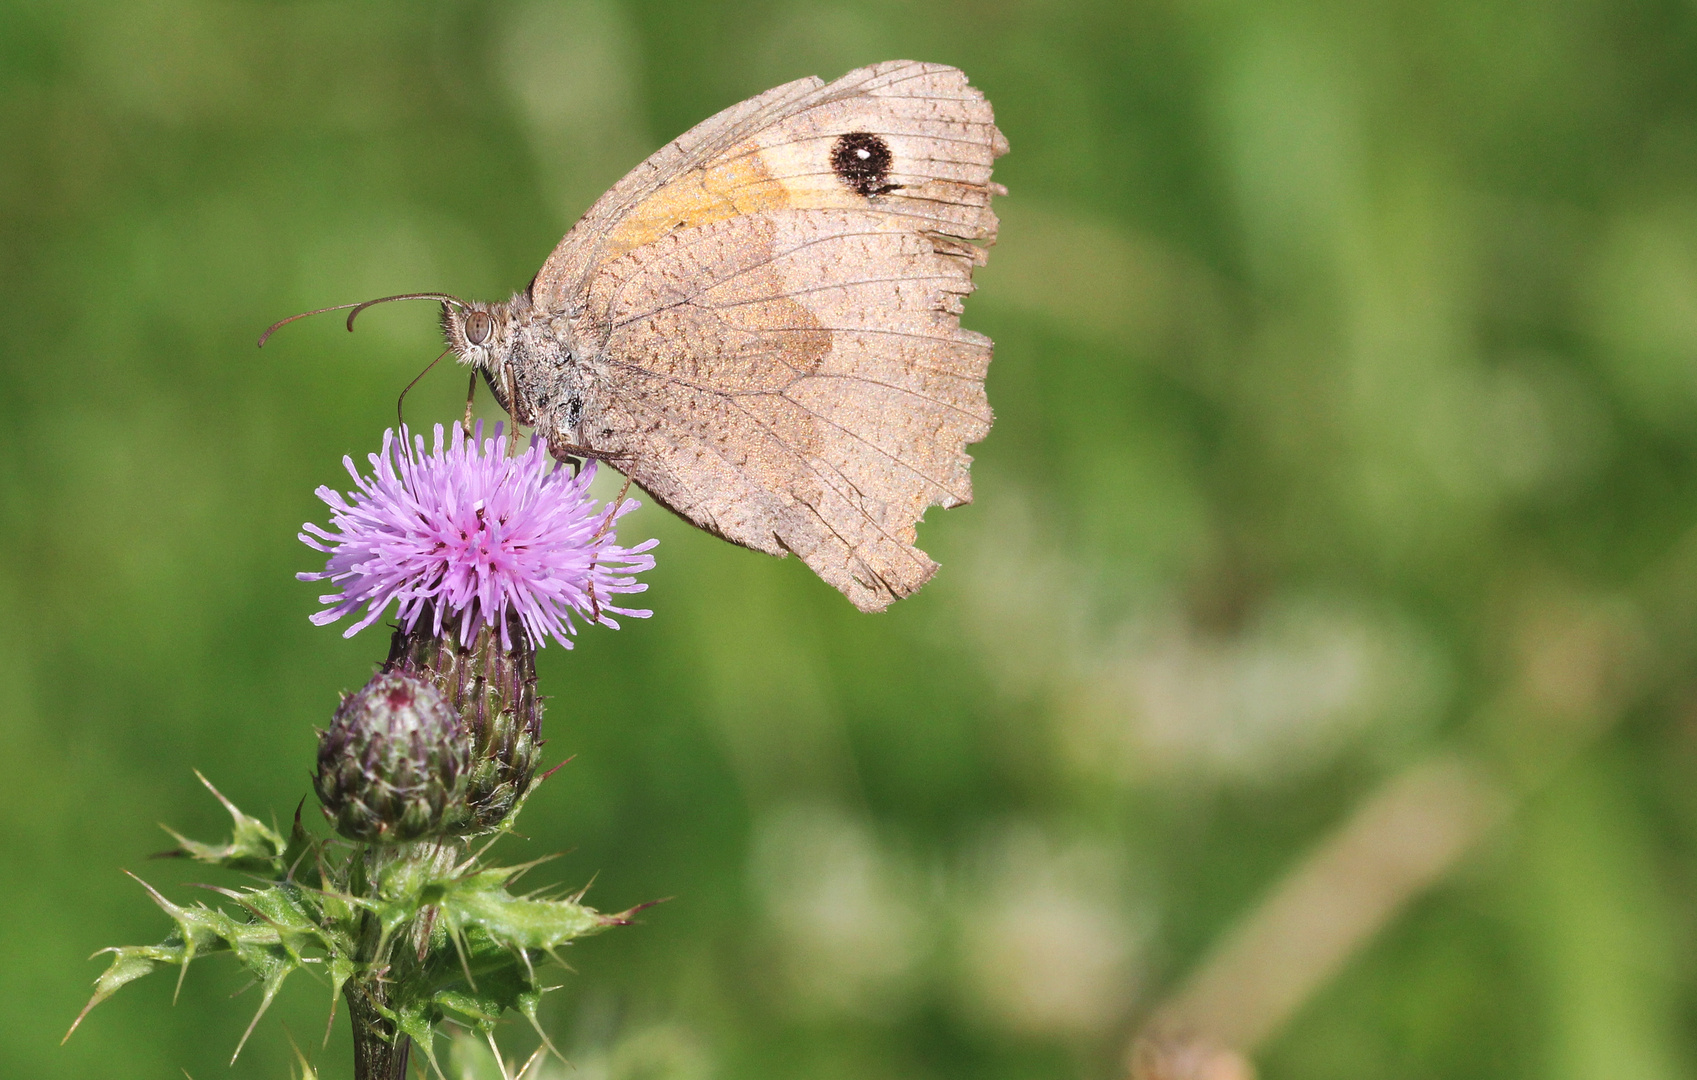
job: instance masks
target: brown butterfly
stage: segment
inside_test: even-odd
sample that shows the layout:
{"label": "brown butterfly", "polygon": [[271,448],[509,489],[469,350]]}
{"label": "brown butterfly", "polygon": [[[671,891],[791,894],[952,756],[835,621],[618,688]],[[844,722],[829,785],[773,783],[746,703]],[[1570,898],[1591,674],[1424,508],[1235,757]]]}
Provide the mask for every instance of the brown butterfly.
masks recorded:
{"label": "brown butterfly", "polygon": [[983,387],[993,342],[958,325],[963,299],[996,234],[991,163],[1008,149],[988,103],[957,68],[894,60],[856,70],[827,85],[815,77],[788,83],[716,114],[656,153],[606,193],[564,237],[526,290],[501,303],[476,303],[438,294],[413,294],[443,302],[443,328],[451,351],[482,373],[502,407],[520,424],[533,425],[556,456],[604,459],[688,521],[736,543],[780,557],[793,552],[864,611],[877,611],[923,586],[938,566],[915,546],[917,522],[930,505],[953,507],[972,498],[965,446],[986,436],[992,419]]}

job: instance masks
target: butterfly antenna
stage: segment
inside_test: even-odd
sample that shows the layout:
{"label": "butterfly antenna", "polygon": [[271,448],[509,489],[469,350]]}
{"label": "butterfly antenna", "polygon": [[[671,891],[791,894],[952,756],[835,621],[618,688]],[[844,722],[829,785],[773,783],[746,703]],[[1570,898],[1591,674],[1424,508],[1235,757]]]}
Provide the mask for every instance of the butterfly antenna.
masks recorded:
{"label": "butterfly antenna", "polygon": [[402,294],[369,300],[355,305],[350,305],[352,308],[347,319],[347,328],[351,333],[355,318],[364,310],[374,305],[399,300],[431,300],[463,308],[467,305],[463,300],[448,294],[429,292]]}
{"label": "butterfly antenna", "polygon": [[423,369],[402,391],[397,400],[397,419],[400,426],[405,427],[403,410],[404,400],[409,391],[452,350],[444,350]]}
{"label": "butterfly antenna", "polygon": [[465,307],[465,302],[448,294],[434,293],[416,293],[391,296],[355,303],[336,305],[300,313],[281,320],[271,325],[259,338],[258,346],[262,347],[277,330],[290,323],[311,316],[334,311],[351,309],[347,322],[348,329],[352,331],[355,317],[366,308],[376,304],[398,300],[421,299],[432,300],[461,307]]}

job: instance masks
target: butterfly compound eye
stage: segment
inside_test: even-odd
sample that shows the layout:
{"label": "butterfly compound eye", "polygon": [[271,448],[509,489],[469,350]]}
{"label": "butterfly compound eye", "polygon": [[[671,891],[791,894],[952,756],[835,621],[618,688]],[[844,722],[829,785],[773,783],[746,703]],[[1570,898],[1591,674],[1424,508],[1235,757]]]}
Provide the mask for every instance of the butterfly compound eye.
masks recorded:
{"label": "butterfly compound eye", "polygon": [[487,313],[480,311],[473,311],[465,318],[463,326],[466,339],[472,345],[483,345],[489,337],[492,329],[492,319]]}

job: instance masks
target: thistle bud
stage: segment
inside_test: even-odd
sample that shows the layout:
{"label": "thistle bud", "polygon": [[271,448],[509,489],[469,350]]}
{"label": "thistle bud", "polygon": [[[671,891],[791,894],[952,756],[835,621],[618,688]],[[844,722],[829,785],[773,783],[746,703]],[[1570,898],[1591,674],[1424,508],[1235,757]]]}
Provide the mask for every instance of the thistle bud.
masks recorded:
{"label": "thistle bud", "polygon": [[461,817],[467,776],[468,739],[459,715],[433,684],[404,672],[385,670],[344,701],[320,739],[315,787],[327,817],[344,837],[358,841],[401,842],[443,832],[446,823]]}
{"label": "thistle bud", "polygon": [[429,619],[420,619],[414,632],[395,631],[385,671],[426,679],[461,717],[469,747],[462,815],[448,823],[449,832],[481,832],[499,827],[529,790],[540,757],[543,705],[536,690],[535,647],[517,618],[511,618],[504,636],[498,626],[484,624],[466,645],[452,633],[441,635],[431,632]]}

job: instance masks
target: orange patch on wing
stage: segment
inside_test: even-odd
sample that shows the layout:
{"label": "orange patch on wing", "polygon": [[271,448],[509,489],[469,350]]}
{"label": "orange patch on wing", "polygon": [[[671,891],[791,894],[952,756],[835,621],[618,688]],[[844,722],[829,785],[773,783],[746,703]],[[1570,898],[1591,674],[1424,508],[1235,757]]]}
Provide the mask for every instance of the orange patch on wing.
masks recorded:
{"label": "orange patch on wing", "polygon": [[688,171],[660,188],[633,209],[608,238],[603,258],[609,260],[652,243],[673,230],[703,225],[791,205],[790,191],[782,181],[774,179],[763,165],[761,152],[745,144],[729,152],[725,157],[703,169]]}

